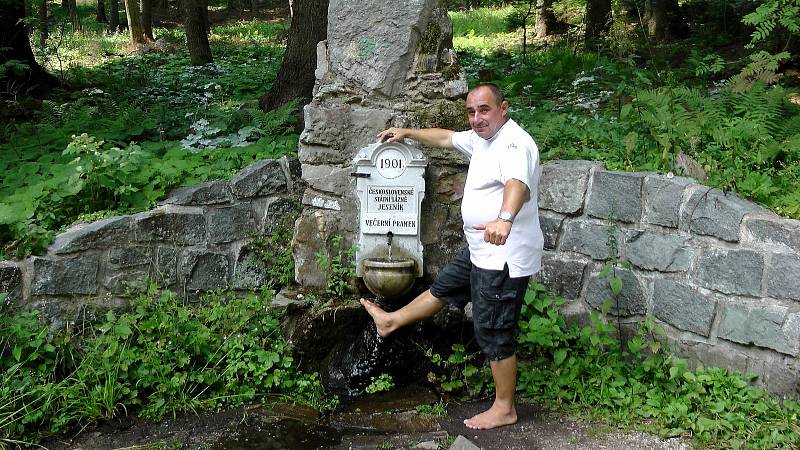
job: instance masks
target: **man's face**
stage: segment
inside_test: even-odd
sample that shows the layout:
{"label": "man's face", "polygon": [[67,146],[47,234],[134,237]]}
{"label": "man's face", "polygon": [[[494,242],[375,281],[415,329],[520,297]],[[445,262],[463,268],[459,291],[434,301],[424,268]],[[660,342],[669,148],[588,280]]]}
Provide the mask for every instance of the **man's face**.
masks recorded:
{"label": "man's face", "polygon": [[489,88],[481,87],[469,93],[466,100],[469,122],[471,127],[478,135],[484,139],[489,139],[494,136],[497,132],[507,120],[508,104],[505,100],[499,104]]}

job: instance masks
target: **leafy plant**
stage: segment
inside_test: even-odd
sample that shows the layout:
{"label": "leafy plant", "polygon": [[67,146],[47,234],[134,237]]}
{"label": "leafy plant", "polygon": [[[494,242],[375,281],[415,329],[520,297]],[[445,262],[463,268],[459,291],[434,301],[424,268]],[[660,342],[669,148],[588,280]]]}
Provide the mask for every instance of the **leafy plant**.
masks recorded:
{"label": "leafy plant", "polygon": [[437,401],[437,402],[430,404],[419,405],[415,407],[416,411],[421,414],[437,416],[447,416],[447,404],[442,400]]}
{"label": "leafy plant", "polygon": [[355,243],[348,248],[343,247],[344,237],[337,235],[331,238],[330,253],[320,251],[315,254],[318,267],[327,275],[325,292],[330,295],[336,298],[341,298],[353,290],[356,271],[355,264],[355,254],[358,246]]}
{"label": "leafy plant", "polygon": [[428,348],[425,355],[439,370],[438,374],[432,372],[428,374],[428,379],[435,384],[445,393],[456,395],[463,395],[470,398],[475,398],[484,393],[493,386],[491,371],[489,367],[483,364],[479,352],[468,353],[462,344],[453,344],[452,352],[446,359]]}
{"label": "leafy plant", "polygon": [[395,386],[394,381],[391,375],[386,373],[382,373],[377,377],[372,377],[369,385],[365,389],[365,393],[372,394],[380,392],[386,392],[392,390]]}

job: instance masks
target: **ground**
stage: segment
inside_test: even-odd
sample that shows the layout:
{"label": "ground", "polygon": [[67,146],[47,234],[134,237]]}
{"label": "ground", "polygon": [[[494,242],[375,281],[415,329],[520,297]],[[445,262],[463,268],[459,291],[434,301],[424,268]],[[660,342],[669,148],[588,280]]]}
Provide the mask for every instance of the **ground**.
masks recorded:
{"label": "ground", "polygon": [[439,417],[417,413],[413,406],[435,402],[439,398],[426,388],[414,387],[368,397],[351,403],[341,411],[326,419],[319,419],[313,411],[297,406],[279,405],[275,407],[260,405],[197,415],[184,415],[157,424],[128,419],[86,430],[77,436],[47,441],[43,445],[49,449],[81,449],[88,450],[132,448],[147,449],[196,448],[211,449],[342,449],[447,448],[460,434],[482,449],[598,449],[621,450],[633,449],[680,450],[693,448],[681,439],[663,439],[651,434],[618,430],[603,424],[579,421],[529,403],[518,405],[519,423],[493,430],[469,430],[462,423],[463,419],[489,407],[490,400],[462,403],[450,401],[447,408],[448,416]]}

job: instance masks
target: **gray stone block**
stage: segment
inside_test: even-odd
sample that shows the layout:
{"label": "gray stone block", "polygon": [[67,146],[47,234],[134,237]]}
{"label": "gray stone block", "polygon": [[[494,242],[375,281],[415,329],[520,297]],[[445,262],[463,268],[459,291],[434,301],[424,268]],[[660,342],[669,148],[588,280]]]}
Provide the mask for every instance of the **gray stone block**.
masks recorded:
{"label": "gray stone block", "polygon": [[252,210],[249,204],[240,204],[232,206],[211,209],[207,212],[208,222],[208,226],[209,242],[216,244],[225,243],[247,238],[256,233],[256,225],[252,215]]}
{"label": "gray stone block", "polygon": [[713,189],[703,186],[695,186],[682,209],[680,225],[681,229],[688,230],[694,233],[710,236],[729,242],[738,242],[740,238],[740,225],[746,213],[765,211],[755,204],[744,200],[732,193],[725,193],[717,189]]}
{"label": "gray stone block", "polygon": [[770,213],[766,214],[747,215],[744,219],[743,224],[744,234],[752,241],[769,244],[773,244],[782,245],[796,252],[800,253],[800,221],[796,220],[786,219]]}
{"label": "gray stone block", "polygon": [[583,208],[586,191],[588,184],[590,172],[592,168],[602,169],[602,163],[587,161],[562,161],[549,161],[542,165],[542,172],[539,185],[538,204],[540,208],[567,214],[575,214],[580,212]]}
{"label": "gray stone block", "polygon": [[[343,163],[349,159],[339,151],[345,147],[347,140],[347,126],[328,126],[332,123],[342,124],[344,118],[349,118],[349,107],[345,105],[321,105],[313,103],[304,106],[304,129],[300,136],[300,150],[298,155],[301,163]],[[332,161],[327,158],[334,158]]]}
{"label": "gray stone block", "polygon": [[592,184],[587,195],[586,210],[587,214],[594,217],[625,222],[636,222],[640,220],[642,215],[642,184],[645,174],[637,173],[623,173],[604,171],[593,171]]}
{"label": "gray stone block", "polygon": [[154,280],[161,286],[172,286],[178,281],[177,266],[178,252],[176,248],[162,246],[157,248],[156,252],[155,269],[155,273],[152,275]]}
{"label": "gray stone block", "polygon": [[145,292],[147,288],[146,284],[146,280],[148,276],[146,272],[142,271],[132,271],[115,274],[104,281],[104,285],[111,293],[119,295],[135,294],[138,293]]}
{"label": "gray stone block", "polygon": [[666,235],[648,231],[631,231],[625,233],[625,241],[622,251],[625,258],[638,268],[654,271],[668,272],[685,271],[689,269],[694,252],[687,244],[688,236],[672,235]]}
{"label": "gray stone block", "polygon": [[302,177],[308,184],[311,188],[324,193],[340,195],[346,192],[353,192],[355,189],[355,178],[350,175],[353,169],[350,167],[342,167],[326,165],[312,165],[304,164],[302,167]]}
{"label": "gray stone block", "polygon": [[233,194],[237,197],[243,199],[262,196],[267,196],[275,194],[288,192],[288,184],[286,174],[279,160],[263,160],[246,167],[233,176],[230,181]]}
{"label": "gray stone block", "polygon": [[542,259],[542,269],[537,275],[538,279],[547,287],[549,291],[568,299],[576,299],[580,297],[586,266],[590,263],[588,259],[578,258],[571,258],[559,253],[549,252],[544,252]]}
{"label": "gray stone block", "polygon": [[[579,253],[589,256],[597,260],[606,260],[610,255],[610,251],[608,243],[608,226],[602,222],[573,219],[567,219],[564,223],[560,246],[560,251],[567,251]],[[618,242],[620,242],[620,234],[617,230]]]}
{"label": "gray stone block", "polygon": [[235,289],[245,290],[258,289],[266,285],[269,280],[267,279],[268,267],[261,258],[258,252],[248,247],[245,247],[240,250],[234,270],[232,286]]}
{"label": "gray stone block", "polygon": [[226,288],[228,287],[228,274],[229,264],[227,255],[219,253],[206,252],[201,250],[189,250],[184,255],[183,259],[180,263],[180,273],[184,280],[187,291],[207,291]]}
{"label": "gray stone block", "polygon": [[781,353],[797,356],[800,343],[800,313],[788,314],[788,308],[780,305],[754,305],[729,303],[723,306],[718,334],[719,338],[747,345],[753,345],[772,349]]}
{"label": "gray stone block", "polygon": [[459,435],[448,449],[449,450],[480,450],[480,447],[479,447],[473,443],[468,439],[462,435]]}
{"label": "gray stone block", "polygon": [[31,294],[36,295],[91,295],[96,293],[98,288],[97,278],[100,265],[99,257],[92,255],[83,255],[68,258],[52,259],[37,257],[32,257],[32,273]]}
{"label": "gray stone block", "polygon": [[0,292],[10,292],[18,288],[22,280],[22,273],[18,264],[10,261],[0,261]]}
{"label": "gray stone block", "polygon": [[762,254],[749,250],[734,250],[708,249],[703,251],[696,265],[696,278],[699,284],[704,287],[728,294],[759,296],[761,292],[761,282],[764,270],[764,258]]}
{"label": "gray stone block", "polygon": [[58,235],[48,251],[57,254],[66,254],[96,248],[106,248],[113,244],[130,242],[133,238],[131,225],[133,221],[131,216],[121,216],[108,218],[86,224],[80,224],[72,227],[65,232]]}
{"label": "gray stone block", "polygon": [[108,261],[108,268],[115,269],[124,268],[145,265],[151,262],[151,247],[134,246],[129,247],[117,247],[109,250]]}
{"label": "gray stone block", "polygon": [[541,228],[543,233],[544,241],[544,248],[550,250],[555,249],[557,245],[559,233],[561,229],[561,226],[564,220],[564,217],[556,214],[540,211],[539,218]]}
{"label": "gray stone block", "polygon": [[591,276],[586,291],[586,302],[594,308],[599,310],[604,302],[609,298],[611,302],[610,314],[625,316],[636,315],[644,315],[647,311],[647,301],[642,283],[632,271],[625,269],[616,269],[616,276],[620,278],[623,284],[622,290],[618,299],[614,299],[609,284],[612,275],[602,276],[598,273]]}
{"label": "gray stone block", "polygon": [[205,220],[202,209],[197,207],[183,207],[167,205],[157,209],[136,215],[134,225],[138,241],[162,241],[186,245],[195,245],[205,242],[206,236]]}
{"label": "gray stone block", "polygon": [[767,296],[777,298],[800,300],[800,255],[794,254],[773,254],[766,267],[767,289]]}
{"label": "gray stone block", "polygon": [[653,224],[676,228],[679,223],[680,206],[682,202],[683,193],[687,186],[693,183],[693,179],[682,177],[675,177],[669,178],[662,175],[649,175],[644,180],[643,188],[644,200],[644,209],[642,221]]}
{"label": "gray stone block", "polygon": [[188,187],[182,187],[171,191],[168,198],[159,204],[190,205],[198,206],[203,205],[220,204],[229,203],[232,198],[232,194],[231,189],[227,181],[219,180],[215,181],[211,181]]}
{"label": "gray stone block", "polygon": [[656,279],[654,283],[653,302],[653,313],[659,319],[679,329],[688,331],[708,337],[713,323],[716,301],[690,286],[665,279]]}
{"label": "gray stone block", "polygon": [[255,206],[256,214],[261,214],[258,225],[263,234],[270,235],[282,230],[293,230],[295,222],[301,211],[301,206],[299,202],[292,198],[278,198],[268,203],[265,208]]}
{"label": "gray stone block", "polygon": [[368,0],[359,2],[335,1],[330,3],[328,11],[328,29],[327,36],[330,71],[337,74],[345,84],[359,86],[368,92],[378,91],[383,95],[390,98],[401,93],[404,81],[413,62],[421,35],[420,30],[424,30],[431,15],[433,2],[418,0],[404,2],[403,7],[399,8],[394,3],[375,0]]}

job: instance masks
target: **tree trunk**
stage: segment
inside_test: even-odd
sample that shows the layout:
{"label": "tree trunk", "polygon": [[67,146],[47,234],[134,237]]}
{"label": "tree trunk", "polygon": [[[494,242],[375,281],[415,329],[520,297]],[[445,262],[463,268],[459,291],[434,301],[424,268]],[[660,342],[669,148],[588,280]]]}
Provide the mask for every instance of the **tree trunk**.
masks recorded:
{"label": "tree trunk", "polygon": [[155,40],[153,33],[153,15],[152,0],[140,0],[141,6],[141,22],[143,33],[146,39],[151,41]]}
{"label": "tree trunk", "polygon": [[46,45],[49,36],[48,15],[48,0],[41,0],[39,3],[38,20],[39,24],[40,40],[40,47],[44,52]]}
{"label": "tree trunk", "polygon": [[213,62],[212,56],[208,39],[209,28],[208,25],[208,15],[207,0],[182,0],[184,12],[184,24],[187,40],[187,45],[190,55],[192,65],[197,66],[207,64]]}
{"label": "tree trunk", "polygon": [[557,20],[551,8],[552,8],[553,0],[536,0],[536,9],[534,30],[537,38],[543,38],[554,33],[556,26]]}
{"label": "tree trunk", "polygon": [[260,100],[261,108],[266,111],[272,110],[296,98],[300,98],[303,105],[311,100],[315,79],[314,73],[317,65],[316,56],[317,43],[327,38],[327,22],[328,0],[295,0],[293,6],[293,16],[288,34],[286,50],[275,80],[270,89]]}
{"label": "tree trunk", "polygon": [[40,96],[50,89],[60,84],[58,79],[43,69],[35,60],[31,46],[27,27],[23,21],[25,17],[25,6],[23,0],[0,0],[0,23],[4,24],[0,29],[0,48],[4,48],[0,53],[0,66],[11,60],[19,61],[27,65],[28,69],[20,72],[8,70],[2,78],[2,85],[6,87],[3,95],[15,95],[30,94]]}
{"label": "tree trunk", "polygon": [[108,20],[106,15],[105,0],[97,0],[97,10],[96,21],[99,23],[108,23]]}
{"label": "tree trunk", "polygon": [[147,41],[142,28],[141,17],[138,0],[124,0],[131,44],[140,45],[146,43]]}
{"label": "tree trunk", "polygon": [[109,26],[108,28],[111,33],[117,32],[119,28],[119,0],[109,0]]}
{"label": "tree trunk", "polygon": [[69,14],[73,29],[73,31],[79,31],[83,29],[81,25],[76,3],[76,0],[67,0],[67,6]]}
{"label": "tree trunk", "polygon": [[611,0],[587,0],[586,15],[585,45],[589,48],[599,41],[602,35],[609,32],[612,18]]}
{"label": "tree trunk", "polygon": [[645,8],[644,19],[645,25],[648,35],[660,40],[666,38],[667,34],[667,24],[666,1],[662,0],[645,0]]}

